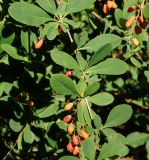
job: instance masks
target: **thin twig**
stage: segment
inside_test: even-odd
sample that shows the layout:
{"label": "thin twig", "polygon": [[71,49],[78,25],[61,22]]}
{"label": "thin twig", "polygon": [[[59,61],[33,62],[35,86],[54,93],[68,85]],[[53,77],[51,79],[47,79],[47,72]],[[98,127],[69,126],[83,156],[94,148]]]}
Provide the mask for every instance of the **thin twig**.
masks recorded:
{"label": "thin twig", "polygon": [[92,120],[93,118],[89,104],[87,98],[85,96],[85,100],[89,113],[89,114],[91,118]]}
{"label": "thin twig", "polygon": [[67,28],[67,32],[71,43],[73,43],[73,40],[71,35],[68,29]]}
{"label": "thin twig", "polygon": [[[93,10],[92,15],[94,16],[99,20],[102,22],[105,22],[106,23],[104,19],[95,12]],[[113,31],[114,31],[114,29],[111,25],[107,24],[109,28]]]}
{"label": "thin twig", "polygon": [[17,143],[18,139],[17,139],[13,146],[11,148],[7,153],[3,159],[4,160],[8,157],[11,151],[13,150]]}
{"label": "thin twig", "polygon": [[92,15],[94,16],[99,20],[102,22],[104,22],[104,19],[95,12],[93,10]]}

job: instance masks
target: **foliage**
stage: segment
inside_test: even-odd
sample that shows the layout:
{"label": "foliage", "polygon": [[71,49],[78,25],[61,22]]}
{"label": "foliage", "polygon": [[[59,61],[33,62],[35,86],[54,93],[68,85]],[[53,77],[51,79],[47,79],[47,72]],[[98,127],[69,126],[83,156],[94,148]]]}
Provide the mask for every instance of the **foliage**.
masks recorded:
{"label": "foliage", "polygon": [[[0,35],[0,95],[1,111],[0,115],[1,123],[0,129],[2,150],[0,157],[4,159],[11,157],[15,159],[27,157],[27,159],[48,159],[71,160],[105,160],[119,158],[127,156],[135,156],[132,152],[140,147],[147,153],[144,157],[149,160],[149,119],[148,115],[149,105],[149,40],[148,35],[149,3],[144,0],[105,1],[99,0],[23,0],[13,0],[7,1],[1,0]],[[141,155],[136,155],[142,158],[142,153]]]}

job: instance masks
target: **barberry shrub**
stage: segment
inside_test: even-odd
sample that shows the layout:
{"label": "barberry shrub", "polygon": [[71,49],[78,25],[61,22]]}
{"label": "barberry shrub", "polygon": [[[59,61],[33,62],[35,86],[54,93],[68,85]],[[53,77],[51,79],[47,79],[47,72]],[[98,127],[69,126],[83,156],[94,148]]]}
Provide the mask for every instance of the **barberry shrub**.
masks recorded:
{"label": "barberry shrub", "polygon": [[[1,123],[0,130],[2,147],[1,158],[5,159],[13,157],[13,159],[22,159],[24,156],[29,159],[92,160],[105,160],[119,158],[127,156],[136,157],[133,153],[134,149],[137,156],[149,158],[149,131],[148,124],[149,120],[148,116],[149,102],[149,42],[148,33],[149,3],[144,0],[118,1],[106,0],[108,1],[82,0],[11,0],[8,2],[1,0],[0,47],[0,97],[1,111],[0,115]],[[143,151],[139,156],[138,147]]]}

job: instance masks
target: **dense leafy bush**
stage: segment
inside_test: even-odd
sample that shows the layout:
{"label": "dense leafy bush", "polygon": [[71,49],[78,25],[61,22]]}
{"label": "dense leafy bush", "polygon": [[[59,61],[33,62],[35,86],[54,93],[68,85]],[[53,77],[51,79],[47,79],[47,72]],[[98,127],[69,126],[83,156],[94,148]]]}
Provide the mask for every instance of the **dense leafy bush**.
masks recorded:
{"label": "dense leafy bush", "polygon": [[30,159],[91,160],[104,160],[119,158],[127,156],[142,159],[149,159],[149,66],[149,39],[148,35],[149,3],[144,0],[105,1],[101,0],[26,0],[1,0],[0,45],[0,102],[1,110],[0,114],[1,124],[0,128],[1,140],[1,159]]}

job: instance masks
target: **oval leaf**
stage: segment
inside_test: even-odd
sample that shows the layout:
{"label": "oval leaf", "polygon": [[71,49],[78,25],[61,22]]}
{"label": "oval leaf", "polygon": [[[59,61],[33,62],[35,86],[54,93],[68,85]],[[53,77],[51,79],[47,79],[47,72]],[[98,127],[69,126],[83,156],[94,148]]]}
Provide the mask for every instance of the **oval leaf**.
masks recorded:
{"label": "oval leaf", "polygon": [[85,140],[82,146],[83,147],[83,151],[86,158],[87,156],[87,159],[92,160],[96,159],[95,158],[95,156],[96,148],[94,143],[92,139],[91,141],[90,137],[89,139]]}
{"label": "oval leaf", "polygon": [[89,64],[89,67],[93,65],[98,63],[99,62],[104,58],[109,55],[110,52],[112,48],[111,44],[107,44],[102,47],[96,52],[95,52],[89,61],[88,66]]}
{"label": "oval leaf", "polygon": [[56,50],[51,53],[51,57],[52,59],[55,63],[67,68],[72,69],[78,69],[79,68],[78,64],[74,58],[68,54],[64,52]]}
{"label": "oval leaf", "polygon": [[87,72],[91,74],[92,75],[98,74],[113,75],[118,75],[122,74],[126,72],[128,68],[128,65],[123,61],[119,59],[113,58],[109,58],[107,59],[104,61],[103,61],[96,65],[90,68],[89,68]]}
{"label": "oval leaf", "polygon": [[49,15],[43,10],[35,5],[25,2],[16,2],[14,3],[10,6],[8,11],[9,11],[10,16],[16,20],[17,21],[21,23],[26,24],[32,26],[38,26],[42,24],[43,24],[51,19]]}
{"label": "oval leaf", "polygon": [[81,160],[79,158],[71,156],[64,156],[59,159],[60,160]]}
{"label": "oval leaf", "polygon": [[113,49],[120,45],[121,43],[121,38],[119,36],[112,34],[103,34],[98,36],[97,36],[86,44],[86,45],[81,48],[82,49],[84,49],[90,51],[97,51],[102,47],[107,44],[111,44],[112,48]]}
{"label": "oval leaf", "polygon": [[52,89],[59,93],[63,95],[67,95],[78,94],[73,82],[71,79],[62,74],[56,74],[52,76],[50,82]]}
{"label": "oval leaf", "polygon": [[27,61],[26,57],[25,57],[18,55],[17,50],[15,49],[16,48],[8,44],[2,44],[1,46],[3,50],[9,54],[9,56],[10,56],[15,59],[25,61]]}
{"label": "oval leaf", "polygon": [[30,126],[27,124],[23,131],[24,131],[23,137],[25,142],[30,144],[33,143],[34,139],[34,135],[30,129]]}
{"label": "oval leaf", "polygon": [[36,0],[36,1],[38,4],[40,6],[46,11],[52,14],[54,14],[56,12],[56,8],[55,1],[53,0]]}
{"label": "oval leaf", "polygon": [[54,104],[51,105],[47,107],[45,107],[39,110],[37,110],[37,112],[36,116],[38,116],[40,118],[45,118],[49,117],[57,112],[58,108],[59,108],[58,105]]}
{"label": "oval leaf", "polygon": [[114,101],[114,97],[110,94],[106,92],[104,92],[94,95],[93,96],[88,98],[89,100],[90,101],[95,104],[99,106],[105,106],[110,104]]}
{"label": "oval leaf", "polygon": [[131,106],[130,106],[126,104],[122,104],[120,105],[119,105],[113,108],[108,116],[108,117],[104,126],[107,127],[114,127],[122,124],[129,120],[132,114],[132,110]]}
{"label": "oval leaf", "polygon": [[131,146],[135,148],[139,146],[144,145],[144,144],[148,139],[149,141],[149,134],[147,133],[133,132],[134,133],[130,133],[127,137],[126,141],[127,145]]}

